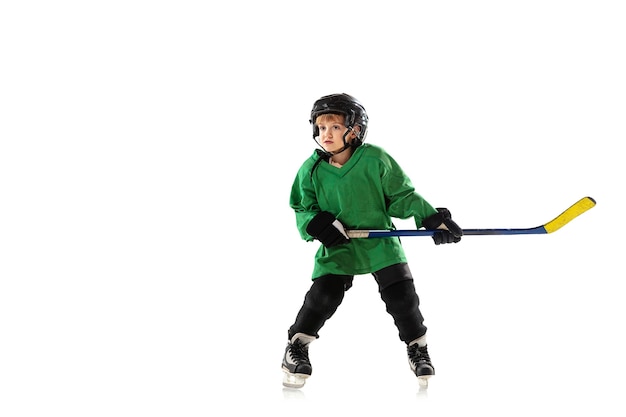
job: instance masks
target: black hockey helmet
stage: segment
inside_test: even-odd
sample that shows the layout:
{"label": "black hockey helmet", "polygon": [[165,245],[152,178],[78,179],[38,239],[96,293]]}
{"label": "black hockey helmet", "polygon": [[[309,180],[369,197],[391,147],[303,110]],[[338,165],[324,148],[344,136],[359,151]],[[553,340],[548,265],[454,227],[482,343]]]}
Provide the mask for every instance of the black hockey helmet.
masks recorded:
{"label": "black hockey helmet", "polygon": [[345,125],[350,132],[356,125],[360,126],[360,132],[354,132],[357,136],[354,146],[358,146],[364,142],[367,131],[368,118],[366,111],[362,104],[353,97],[345,93],[323,96],[314,103],[309,121],[312,126],[314,141],[319,135],[319,130],[315,123],[318,116],[325,114],[337,114],[344,115],[345,121]]}

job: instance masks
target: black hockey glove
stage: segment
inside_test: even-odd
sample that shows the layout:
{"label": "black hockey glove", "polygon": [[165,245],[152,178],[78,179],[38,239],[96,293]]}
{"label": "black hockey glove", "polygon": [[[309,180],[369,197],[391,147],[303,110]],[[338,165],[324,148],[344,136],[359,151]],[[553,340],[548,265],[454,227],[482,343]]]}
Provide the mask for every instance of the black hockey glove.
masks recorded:
{"label": "black hockey glove", "polygon": [[309,234],[321,242],[326,247],[332,247],[349,242],[343,226],[330,212],[322,211],[315,216],[308,224],[306,230]]}
{"label": "black hockey glove", "polygon": [[[436,230],[432,237],[436,245],[459,242],[463,233],[462,229],[451,219],[451,215],[449,210],[445,208],[437,208],[438,213],[432,215],[426,218],[422,221],[422,225],[429,230]],[[440,227],[445,226],[445,229]]]}

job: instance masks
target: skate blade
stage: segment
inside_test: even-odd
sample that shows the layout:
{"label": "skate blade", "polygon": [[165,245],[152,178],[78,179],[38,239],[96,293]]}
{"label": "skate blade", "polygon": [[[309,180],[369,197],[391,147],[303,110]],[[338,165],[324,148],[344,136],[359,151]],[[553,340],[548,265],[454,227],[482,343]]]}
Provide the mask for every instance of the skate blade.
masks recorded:
{"label": "skate blade", "polygon": [[286,371],[282,371],[284,372],[283,381],[283,386],[290,388],[300,388],[305,385],[306,379],[310,375],[296,374],[292,374]]}
{"label": "skate blade", "polygon": [[427,388],[428,386],[429,380],[432,375],[420,375],[422,376],[418,376],[418,380],[419,386],[423,388]]}

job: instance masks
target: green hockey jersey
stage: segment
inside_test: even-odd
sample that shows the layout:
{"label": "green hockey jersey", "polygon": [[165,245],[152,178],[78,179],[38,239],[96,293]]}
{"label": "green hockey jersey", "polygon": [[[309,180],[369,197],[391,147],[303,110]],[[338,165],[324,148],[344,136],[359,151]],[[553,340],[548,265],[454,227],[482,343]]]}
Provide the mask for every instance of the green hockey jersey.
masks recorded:
{"label": "green hockey jersey", "polygon": [[[356,148],[350,159],[340,169],[324,161],[317,161],[321,157],[316,152],[301,165],[293,184],[290,197],[290,206],[295,211],[297,227],[303,240],[310,241],[314,239],[306,231],[307,224],[320,211],[329,211],[348,229],[366,229],[393,230],[392,218],[407,219],[413,216],[417,228],[422,227],[422,220],[438,211],[416,192],[410,180],[395,160],[380,147],[369,144],[364,144]],[[398,236],[388,238],[350,239],[348,243],[329,248],[321,245],[315,256],[312,279],[328,274],[355,275],[371,273],[391,265],[407,261]]]}

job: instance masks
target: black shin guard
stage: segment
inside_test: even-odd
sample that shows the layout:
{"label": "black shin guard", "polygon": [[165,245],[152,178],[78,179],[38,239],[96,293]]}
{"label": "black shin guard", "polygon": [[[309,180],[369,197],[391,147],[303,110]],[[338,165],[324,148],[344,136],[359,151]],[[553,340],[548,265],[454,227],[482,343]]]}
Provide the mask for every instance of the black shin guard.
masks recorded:
{"label": "black shin guard", "polygon": [[380,293],[382,299],[385,303],[387,312],[393,317],[395,325],[398,329],[400,339],[408,344],[410,342],[424,335],[427,329],[423,324],[423,317],[419,308],[419,298],[416,292],[414,284],[412,280],[405,280],[393,284],[381,290]]}
{"label": "black shin guard", "polygon": [[297,333],[304,333],[312,336],[319,337],[318,332],[324,324],[335,312],[343,300],[345,292],[350,286],[352,282],[352,276],[328,275],[315,279],[310,289],[305,296],[304,302],[296,317],[294,324],[289,328],[288,335],[289,341]]}

